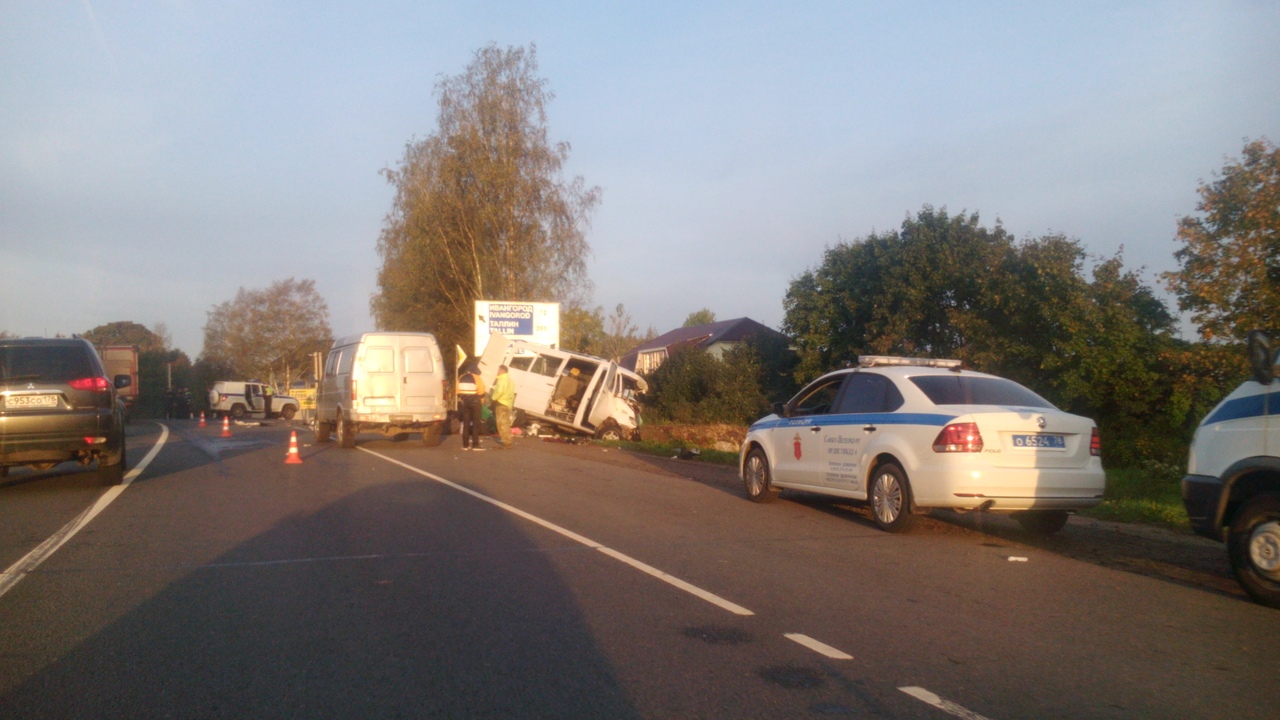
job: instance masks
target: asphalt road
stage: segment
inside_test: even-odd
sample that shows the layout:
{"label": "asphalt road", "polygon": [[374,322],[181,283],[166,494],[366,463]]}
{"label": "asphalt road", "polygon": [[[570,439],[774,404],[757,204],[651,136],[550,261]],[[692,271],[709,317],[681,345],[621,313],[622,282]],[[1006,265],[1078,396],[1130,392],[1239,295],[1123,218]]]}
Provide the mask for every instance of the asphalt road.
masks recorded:
{"label": "asphalt road", "polygon": [[[93,473],[68,464],[42,473],[15,470],[0,486],[0,593],[0,718],[278,717],[941,718],[1274,718],[1280,705],[1280,613],[1248,603],[1213,571],[1160,572],[1172,559],[1134,558],[1141,537],[1075,521],[1058,541],[1026,542],[1010,524],[934,517],[904,537],[880,533],[858,509],[798,495],[764,506],[747,502],[727,470],[526,439],[511,451],[462,452],[455,436],[436,449],[364,435],[355,451],[311,444],[310,432],[300,431],[302,465],[285,465],[288,426],[234,427],[231,439],[181,420],[169,424],[165,444],[129,486],[104,494]],[[163,435],[159,424],[135,423],[129,431],[130,463],[136,466]],[[63,538],[92,507],[98,513],[34,568],[30,554],[50,538]]]}

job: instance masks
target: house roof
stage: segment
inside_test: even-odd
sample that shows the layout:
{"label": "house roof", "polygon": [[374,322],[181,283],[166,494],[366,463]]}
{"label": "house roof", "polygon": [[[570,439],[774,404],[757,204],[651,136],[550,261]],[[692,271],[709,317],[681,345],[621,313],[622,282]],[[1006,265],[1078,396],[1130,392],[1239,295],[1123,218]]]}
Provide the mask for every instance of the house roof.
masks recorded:
{"label": "house roof", "polygon": [[664,349],[670,350],[679,346],[696,345],[704,348],[719,342],[739,342],[763,332],[785,337],[777,331],[749,318],[743,317],[735,319],[720,321],[701,325],[678,328],[639,345],[621,359],[620,365],[634,371],[638,358],[641,353]]}

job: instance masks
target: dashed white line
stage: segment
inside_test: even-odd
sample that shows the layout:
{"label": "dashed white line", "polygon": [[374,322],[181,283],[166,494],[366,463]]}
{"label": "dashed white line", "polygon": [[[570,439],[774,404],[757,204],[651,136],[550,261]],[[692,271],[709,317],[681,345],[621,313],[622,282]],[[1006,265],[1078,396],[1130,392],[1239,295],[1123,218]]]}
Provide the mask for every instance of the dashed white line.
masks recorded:
{"label": "dashed white line", "polygon": [[829,658],[840,660],[852,660],[852,656],[831,646],[816,640],[806,635],[798,633],[786,633],[785,637],[803,646]]}
{"label": "dashed white line", "polygon": [[901,691],[938,709],[965,720],[989,720],[988,718],[941,697],[932,692],[920,687],[911,686],[897,688]]}
{"label": "dashed white line", "polygon": [[622,562],[736,615],[747,616],[755,615],[752,611],[655,568],[624,554],[520,509],[421,469],[371,450],[360,447],[362,451],[474,497],[543,527]]}
{"label": "dashed white line", "polygon": [[158,453],[168,439],[169,431],[165,424],[157,423],[161,429],[161,436],[142,461],[126,474],[120,484],[112,487],[102,494],[95,503],[0,575],[0,596],[4,595],[27,575],[51,556],[117,498],[145,469]]}

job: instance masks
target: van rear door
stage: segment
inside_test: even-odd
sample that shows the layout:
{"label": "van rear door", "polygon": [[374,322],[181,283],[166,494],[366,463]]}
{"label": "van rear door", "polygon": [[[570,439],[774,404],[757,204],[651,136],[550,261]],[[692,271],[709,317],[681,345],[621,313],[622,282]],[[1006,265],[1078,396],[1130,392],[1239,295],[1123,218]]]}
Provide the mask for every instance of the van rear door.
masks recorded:
{"label": "van rear door", "polygon": [[404,339],[401,351],[400,376],[401,402],[400,412],[415,415],[436,414],[442,411],[444,389],[442,382],[443,373],[437,371],[437,361],[432,347],[426,344],[415,344],[413,339]]}

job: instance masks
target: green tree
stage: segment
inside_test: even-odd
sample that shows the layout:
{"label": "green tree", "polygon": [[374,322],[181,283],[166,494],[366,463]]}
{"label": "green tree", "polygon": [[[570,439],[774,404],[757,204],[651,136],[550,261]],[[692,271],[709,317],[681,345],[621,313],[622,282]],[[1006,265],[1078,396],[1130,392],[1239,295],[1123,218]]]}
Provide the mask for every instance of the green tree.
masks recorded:
{"label": "green tree", "polygon": [[692,327],[712,323],[716,321],[716,315],[711,309],[704,308],[693,312],[688,315],[683,323],[683,327]]}
{"label": "green tree", "polygon": [[332,344],[327,305],[316,290],[314,281],[289,279],[273,282],[268,288],[260,290],[239,289],[235,298],[215,306],[209,313],[204,330],[204,345],[201,358],[210,365],[228,370],[232,376],[215,379],[275,379],[287,382],[312,368],[311,353],[328,349]]}
{"label": "green tree", "polygon": [[1264,138],[1245,144],[1242,160],[1228,160],[1215,182],[1199,185],[1198,217],[1180,218],[1176,238],[1182,245],[1174,254],[1182,268],[1162,275],[1169,289],[1177,295],[1180,310],[1190,312],[1204,340],[1244,340],[1252,328],[1275,330],[1280,323],[1280,149]]}
{"label": "green tree", "polygon": [[437,130],[426,139],[410,142],[398,167],[383,172],[397,192],[376,246],[382,261],[371,309],[379,328],[394,330],[430,330],[447,346],[464,342],[471,334],[473,305],[477,299],[577,302],[590,290],[585,264],[590,250],[583,231],[600,196],[599,188],[587,188],[581,176],[567,182],[560,175],[571,146],[549,141],[546,108],[553,95],[538,74],[535,47],[501,49],[492,44],[479,50],[463,74],[443,79],[437,86],[439,110]]}
{"label": "green tree", "polygon": [[592,310],[576,304],[563,310],[560,317],[560,345],[564,350],[599,356],[604,352],[603,348],[606,338],[602,308],[598,306]]}
{"label": "green tree", "polygon": [[730,349],[719,360],[699,347],[687,347],[677,350],[656,370],[647,376],[649,391],[642,397],[646,410],[655,419],[684,424],[726,423],[746,424],[764,415],[768,404],[759,383],[761,368],[755,352],[746,344]]}
{"label": "green tree", "polygon": [[164,334],[163,325],[158,326],[162,332],[155,332],[138,323],[130,321],[118,321],[100,325],[85,332],[82,336],[96,346],[117,345],[136,345],[140,351],[166,351],[168,341]]}

